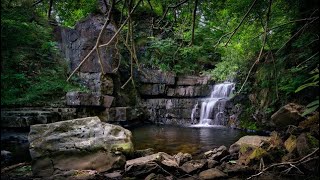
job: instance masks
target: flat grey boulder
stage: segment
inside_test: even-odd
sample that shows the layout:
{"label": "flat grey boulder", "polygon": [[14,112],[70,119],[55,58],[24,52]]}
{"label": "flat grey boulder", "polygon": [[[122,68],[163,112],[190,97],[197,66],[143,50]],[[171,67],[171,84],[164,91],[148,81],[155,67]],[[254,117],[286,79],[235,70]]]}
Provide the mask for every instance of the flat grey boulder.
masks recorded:
{"label": "flat grey boulder", "polygon": [[34,125],[30,127],[29,139],[30,145],[30,154],[32,158],[32,168],[34,175],[44,177],[59,173],[58,171],[81,170],[94,170],[101,172],[109,170],[113,168],[119,168],[124,166],[125,162],[125,158],[124,153],[133,153],[132,135],[130,131],[119,126],[114,125],[101,122],[98,117],[88,117],[86,118],[82,118],[48,124]]}
{"label": "flat grey boulder", "polygon": [[240,149],[240,147],[244,145],[247,146],[253,147],[255,148],[260,147],[261,143],[264,141],[269,141],[271,137],[263,136],[254,135],[250,136],[251,135],[242,137],[236,142],[230,146],[229,151],[230,154],[237,153]]}

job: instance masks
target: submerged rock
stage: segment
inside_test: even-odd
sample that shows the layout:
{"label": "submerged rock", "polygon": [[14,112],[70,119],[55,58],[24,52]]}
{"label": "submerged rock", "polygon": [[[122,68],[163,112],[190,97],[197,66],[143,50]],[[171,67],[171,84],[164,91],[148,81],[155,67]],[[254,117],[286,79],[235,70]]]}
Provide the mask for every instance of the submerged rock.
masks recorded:
{"label": "submerged rock", "polygon": [[89,118],[84,118],[65,121],[42,125],[35,125],[31,126],[29,135],[30,149],[30,153],[33,161],[32,168],[34,175],[39,176],[51,176],[59,171],[78,170],[94,170],[101,172],[109,170],[113,168],[120,168],[124,166],[125,162],[125,157],[123,153],[133,153],[133,145],[131,141],[132,135],[130,131],[119,126],[114,125],[101,122],[98,117],[87,117]]}

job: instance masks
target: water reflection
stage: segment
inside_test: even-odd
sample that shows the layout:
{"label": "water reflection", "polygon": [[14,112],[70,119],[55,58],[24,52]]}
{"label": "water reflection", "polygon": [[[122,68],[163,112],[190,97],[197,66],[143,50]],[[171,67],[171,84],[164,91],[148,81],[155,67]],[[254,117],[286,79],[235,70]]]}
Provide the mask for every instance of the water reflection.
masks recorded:
{"label": "water reflection", "polygon": [[182,127],[175,126],[155,125],[145,125],[131,129],[133,136],[133,142],[136,149],[152,148],[156,151],[162,151],[166,152],[170,154],[175,154],[181,152],[195,154],[209,150],[218,147],[222,145],[229,146],[245,134],[237,130],[231,129],[223,127],[206,128]]}

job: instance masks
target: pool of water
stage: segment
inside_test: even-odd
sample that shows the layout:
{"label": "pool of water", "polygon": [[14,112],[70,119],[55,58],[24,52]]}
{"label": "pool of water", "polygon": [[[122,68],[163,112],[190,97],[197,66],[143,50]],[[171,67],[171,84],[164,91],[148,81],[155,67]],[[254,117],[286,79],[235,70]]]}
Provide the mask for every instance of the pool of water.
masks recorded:
{"label": "pool of water", "polygon": [[195,155],[199,154],[222,145],[225,145],[227,148],[241,137],[248,134],[242,131],[219,126],[215,127],[183,127],[179,126],[159,125],[145,125],[137,127],[131,129],[133,136],[133,141],[135,149],[140,149],[153,148],[157,152],[161,151],[172,155],[179,152],[188,153]]}

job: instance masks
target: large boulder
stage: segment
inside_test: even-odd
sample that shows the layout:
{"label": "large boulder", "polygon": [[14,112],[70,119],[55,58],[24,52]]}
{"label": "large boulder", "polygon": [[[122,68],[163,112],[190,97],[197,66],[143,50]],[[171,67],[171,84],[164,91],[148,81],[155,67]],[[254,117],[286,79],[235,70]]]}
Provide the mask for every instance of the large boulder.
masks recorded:
{"label": "large boulder", "polygon": [[242,137],[236,142],[230,146],[229,151],[230,154],[236,153],[241,149],[239,148],[247,146],[255,148],[260,147],[261,143],[265,141],[269,141],[271,137],[263,136],[252,135],[254,136],[248,135],[250,136],[246,136]]}
{"label": "large boulder", "polygon": [[114,125],[101,122],[98,117],[88,117],[86,118],[76,119],[48,124],[36,125],[31,126],[29,136],[28,138],[30,143],[30,154],[32,158],[32,169],[35,176],[51,176],[54,174],[60,173],[60,171],[79,170],[96,170],[97,172],[101,172],[109,170],[113,168],[119,168],[124,166],[125,162],[125,157],[123,154],[133,152],[133,145],[131,139],[132,135],[130,131],[119,126]]}
{"label": "large boulder", "polygon": [[290,103],[282,107],[276,112],[271,116],[271,120],[275,127],[279,129],[283,129],[287,127],[289,125],[298,125],[299,123],[303,118],[301,114],[300,113],[302,109],[302,106],[292,103]]}

